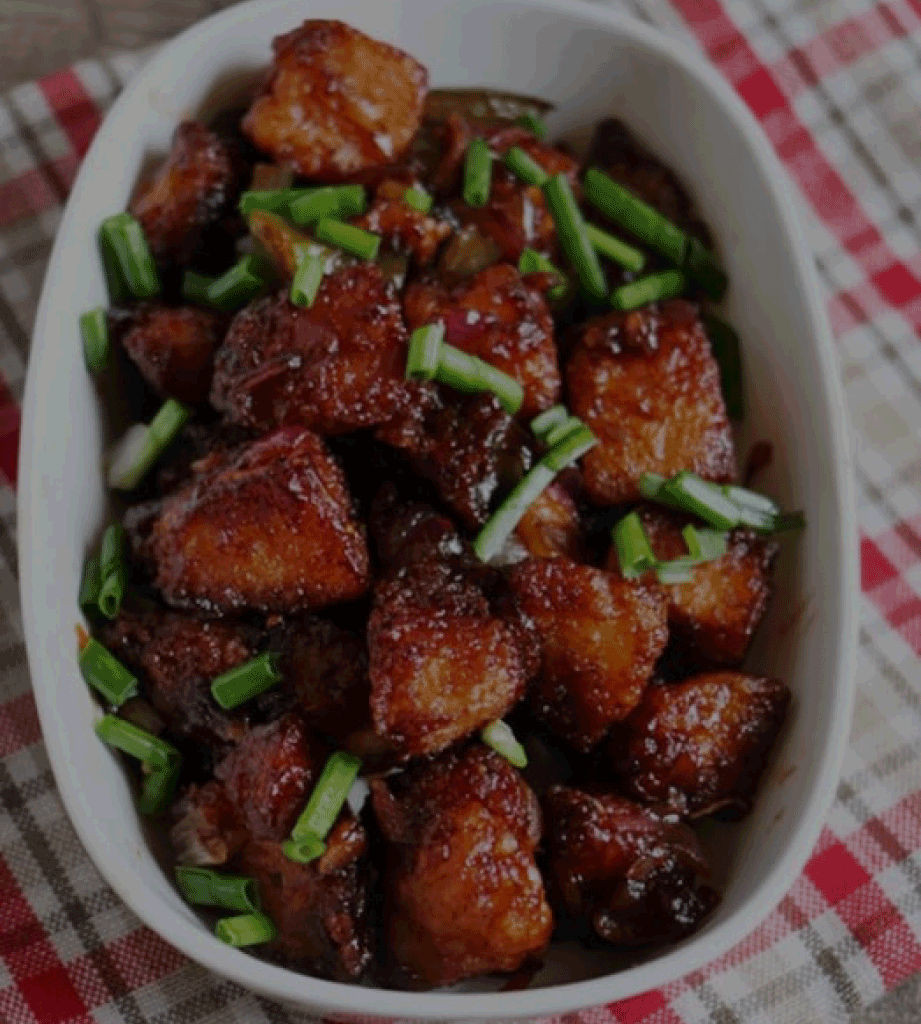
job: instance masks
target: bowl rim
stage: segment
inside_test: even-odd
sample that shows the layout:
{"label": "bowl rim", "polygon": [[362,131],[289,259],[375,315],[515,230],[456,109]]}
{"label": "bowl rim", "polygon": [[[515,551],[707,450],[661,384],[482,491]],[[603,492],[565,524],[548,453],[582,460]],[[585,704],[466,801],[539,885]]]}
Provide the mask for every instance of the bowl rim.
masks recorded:
{"label": "bowl rim", "polygon": [[[261,961],[225,945],[165,903],[124,865],[108,860],[104,838],[89,831],[83,793],[75,775],[65,771],[51,685],[33,686],[42,730],[59,793],[78,836],[102,876],[143,922],[192,960],[220,975],[271,997],[315,1010],[413,1019],[470,1020],[518,1019],[566,1012],[619,1000],[659,987],[714,961],[756,928],[781,899],[803,869],[833,800],[849,734],[843,727],[828,736],[799,831],[747,900],[745,914],[737,912],[706,934],[706,942],[689,942],[642,964],[597,978],[514,992],[486,993],[401,992],[319,979]],[[620,36],[648,53],[672,62],[703,85],[739,130],[764,171],[768,194],[792,246],[819,360],[834,435],[843,439],[831,452],[831,471],[838,508],[837,545],[842,554],[841,632],[834,645],[834,702],[844,720],[850,723],[855,687],[856,631],[858,600],[857,526],[847,416],[825,307],[802,224],[794,214],[798,203],[785,172],[752,114],[715,68],[680,41],[628,15],[582,0],[503,0],[561,15],[576,15]],[[38,339],[45,337],[55,303],[49,283],[61,275],[70,256],[56,241],[49,262],[36,317],[23,407],[17,515],[23,622],[31,676],[41,677],[41,609],[37,608],[29,574],[36,555],[32,510],[42,499],[36,484],[36,441],[42,368],[54,353]],[[211,42],[229,27],[276,8],[292,7],[292,0],[247,0],[198,22],[162,46],[120,94],[107,113],[77,176],[57,232],[62,237],[80,209],[80,196],[88,188],[94,150],[122,130],[123,113],[149,85],[158,66],[191,41]]]}

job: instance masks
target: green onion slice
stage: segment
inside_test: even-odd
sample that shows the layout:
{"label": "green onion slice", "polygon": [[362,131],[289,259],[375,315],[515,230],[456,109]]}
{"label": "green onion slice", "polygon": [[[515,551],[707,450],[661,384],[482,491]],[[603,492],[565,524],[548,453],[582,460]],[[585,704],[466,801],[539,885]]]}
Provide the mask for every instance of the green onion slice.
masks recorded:
{"label": "green onion slice", "polygon": [[310,833],[306,833],[295,839],[289,839],[282,845],[283,852],[287,859],[301,864],[310,862],[322,856],[326,850],[326,844],[324,840]]}
{"label": "green onion slice", "polygon": [[147,815],[158,815],[164,813],[172,803],[178,781],[181,768],[181,756],[176,752],[167,766],[154,768],[148,771],[144,778],[141,795],[138,800],[138,808],[141,813]]}
{"label": "green onion slice", "polygon": [[317,188],[290,203],[289,208],[291,219],[297,224],[303,226],[325,218],[341,220],[364,213],[367,207],[367,192],[361,184],[348,184],[350,185],[330,186]]}
{"label": "green onion slice", "polygon": [[138,680],[111,652],[95,639],[89,639],[79,655],[79,667],[84,680],[103,697],[108,705],[118,708],[139,693]]}
{"label": "green onion slice", "polygon": [[227,910],[256,913],[260,911],[258,888],[254,879],[246,876],[222,875],[208,868],[180,865],[175,868],[177,883],[184,898],[193,905],[212,906]]}
{"label": "green onion slice", "polygon": [[425,214],[429,213],[432,208],[434,202],[432,196],[424,189],[420,186],[414,186],[407,189],[403,195],[403,199],[406,204],[418,212]]}
{"label": "green onion slice", "polygon": [[141,224],[129,213],[121,213],[105,219],[100,229],[106,239],[106,246],[113,256],[121,277],[131,294],[138,298],[148,298],[160,293],[160,284],[155,265]]}
{"label": "green onion slice", "polygon": [[187,301],[202,305],[210,305],[209,290],[218,279],[212,276],[203,275],[193,271],[185,271],[182,282],[182,295]]}
{"label": "green onion slice", "polygon": [[172,745],[125,720],[113,715],[106,715],[96,723],[95,730],[98,736],[109,745],[119,749],[149,766],[153,771],[175,767],[179,753]]}
{"label": "green onion slice", "polygon": [[325,273],[326,265],[326,257],[320,253],[311,250],[309,245],[299,242],[295,247],[298,260],[290,291],[290,300],[294,305],[311,308],[315,299]]}
{"label": "green onion slice", "polygon": [[506,165],[516,176],[529,185],[543,187],[551,176],[525,150],[519,147],[511,147],[504,155],[503,160]]}
{"label": "green onion slice", "polygon": [[497,720],[484,727],[481,731],[481,737],[484,743],[493,749],[515,767],[522,768],[527,766],[528,761],[525,749],[515,736],[513,731],[503,720]]}
{"label": "green onion slice", "polygon": [[313,230],[315,238],[322,243],[339,248],[365,260],[373,260],[377,255],[381,242],[381,236],[355,226],[331,218],[325,217],[318,221]]}
{"label": "green onion slice", "polygon": [[683,472],[678,474],[664,485],[663,490],[686,510],[695,513],[711,525],[722,530],[731,529],[739,524],[738,506],[723,494],[720,486],[711,483],[690,472]]}
{"label": "green onion slice", "polygon": [[526,112],[516,119],[517,124],[532,132],[539,139],[544,140],[547,134],[547,130],[545,122],[532,112]]}
{"label": "green onion slice", "polygon": [[695,237],[689,235],[683,266],[686,273],[699,283],[709,297],[716,302],[722,301],[728,286],[728,277],[717,262],[713,253],[709,250]]}
{"label": "green onion slice", "polygon": [[208,304],[224,312],[233,312],[246,304],[260,292],[266,283],[263,274],[263,261],[257,256],[249,255],[244,257],[209,285],[206,295]]}
{"label": "green onion slice", "polygon": [[585,426],[579,418],[572,416],[568,416],[565,420],[549,429],[543,439],[545,444],[551,449],[555,447],[572,434]]}
{"label": "green onion slice", "polygon": [[120,524],[116,523],[110,525],[104,533],[100,548],[100,572],[103,579],[125,563],[126,533],[124,527]]}
{"label": "green onion slice", "polygon": [[489,198],[491,187],[492,161],[492,155],[485,141],[479,137],[475,137],[468,146],[465,158],[463,176],[463,199],[469,206],[480,207],[486,204]]}
{"label": "green onion slice", "polygon": [[85,612],[97,607],[98,598],[101,581],[98,556],[93,555],[88,558],[85,564],[78,600],[79,605]]}
{"label": "green onion slice", "polygon": [[106,309],[100,306],[81,315],[79,319],[79,324],[83,348],[84,360],[88,371],[92,374],[97,374],[106,368],[111,354],[111,344]]}
{"label": "green onion slice", "polygon": [[301,843],[312,837],[325,839],[336,820],[346,801],[349,791],[358,775],[361,765],[361,759],[342,751],[333,754],[328,760],[322,773],[292,831],[291,839]]}
{"label": "green onion slice", "polygon": [[278,656],[270,652],[266,652],[222,674],[213,680],[211,687],[211,693],[217,703],[226,710],[235,708],[259,695],[280,681],[282,677],[278,669]]}
{"label": "green onion slice", "polygon": [[128,573],[126,564],[122,564],[114,571],[102,579],[98,596],[98,608],[108,619],[114,619],[119,612],[128,584]]}
{"label": "green onion slice", "polygon": [[653,274],[615,288],[611,293],[610,302],[613,308],[623,311],[631,310],[655,302],[678,296],[684,291],[687,283],[685,275],[679,270],[669,270]]}
{"label": "green onion slice", "polygon": [[549,289],[548,296],[553,301],[558,301],[565,297],[569,283],[564,274],[544,255],[531,248],[525,248],[519,258],[518,269],[521,274],[536,273],[546,273],[555,275],[560,283]]}
{"label": "green onion slice", "polygon": [[682,534],[688,547],[689,555],[701,563],[715,560],[725,555],[728,549],[728,535],[724,532],[696,528],[693,524],[689,524],[683,528]]}
{"label": "green onion slice", "polygon": [[734,420],[741,420],[744,415],[744,407],[741,350],[739,337],[732,327],[719,318],[711,314],[704,314],[703,319],[710,342],[713,355],[719,367],[722,392],[728,415]]}
{"label": "green onion slice", "polygon": [[432,380],[436,377],[439,367],[444,335],[444,324],[440,322],[418,328],[411,334],[405,377],[412,380]]}
{"label": "green onion slice", "polygon": [[246,216],[254,212],[276,212],[281,213],[290,210],[294,203],[318,190],[313,188],[279,188],[281,189],[250,190],[241,194],[238,206],[240,213]]}
{"label": "green onion slice", "polygon": [[585,223],[589,239],[596,251],[628,270],[638,272],[642,270],[646,262],[646,257],[641,251],[631,246],[591,223]]}
{"label": "green onion slice", "polygon": [[625,579],[635,579],[656,566],[657,562],[638,512],[631,512],[618,521],[612,531],[615,548],[621,572]]}
{"label": "green onion slice", "polygon": [[438,371],[436,376],[439,381],[461,391],[470,392],[491,391],[510,415],[515,415],[521,407],[524,395],[522,385],[514,378],[479,358],[446,343],[441,344]]}
{"label": "green onion slice", "polygon": [[127,284],[123,279],[115,249],[110,239],[108,230],[101,225],[97,234],[98,248],[109,299],[111,305],[117,305],[130,298],[131,294]]}
{"label": "green onion slice", "polygon": [[669,561],[656,563],[655,572],[658,581],[663,584],[670,585],[687,583],[693,581],[693,570],[699,563],[696,559],[689,557],[680,557]]}
{"label": "green onion slice", "polygon": [[215,929],[216,937],[227,944],[236,947],[244,947],[268,942],[275,938],[277,932],[270,918],[261,913],[250,914],[223,918],[217,922]]}
{"label": "green onion slice", "polygon": [[578,276],[581,287],[590,298],[601,301],[607,295],[607,283],[595,249],[590,240],[586,226],[567,177],[560,172],[548,180],[543,187],[544,194],[554,220],[561,247]]}
{"label": "green onion slice", "polygon": [[532,420],[530,426],[532,431],[540,440],[545,441],[547,433],[553,428],[566,421],[569,417],[568,411],[565,405],[559,404],[544,411]]}
{"label": "green onion slice", "polygon": [[530,506],[555,477],[557,471],[548,467],[543,460],[535,465],[521,480],[483,527],[473,544],[474,551],[481,561],[488,562],[501,550],[506,540],[516,528]]}
{"label": "green onion slice", "polygon": [[149,425],[134,424],[113,448],[109,459],[108,482],[113,489],[133,490],[169,446],[192,414],[190,409],[173,399],[169,399],[163,405]]}
{"label": "green onion slice", "polygon": [[597,438],[587,426],[580,424],[579,428],[566,434],[565,438],[561,441],[545,455],[542,461],[549,467],[557,472],[574,462],[597,444]]}

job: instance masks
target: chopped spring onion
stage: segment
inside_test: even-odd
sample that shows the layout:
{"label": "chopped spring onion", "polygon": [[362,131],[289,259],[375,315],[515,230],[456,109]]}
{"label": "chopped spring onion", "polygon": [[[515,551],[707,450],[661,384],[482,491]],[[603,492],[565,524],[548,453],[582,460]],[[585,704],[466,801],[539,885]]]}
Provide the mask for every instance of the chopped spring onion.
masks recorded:
{"label": "chopped spring onion", "polygon": [[624,311],[631,310],[647,304],[678,296],[684,291],[687,283],[685,275],[679,270],[668,270],[646,276],[616,288],[611,292],[610,301],[613,308]]}
{"label": "chopped spring onion", "polygon": [[516,123],[522,127],[530,131],[538,138],[542,140],[546,138],[547,130],[545,122],[535,114],[531,112],[526,112],[517,118]]}
{"label": "chopped spring onion", "polygon": [[342,751],[335,753],[329,758],[317,783],[305,807],[294,826],[291,835],[293,842],[302,842],[312,837],[322,840],[327,836],[344,805],[361,767],[361,759]]}
{"label": "chopped spring onion", "polygon": [[482,360],[444,342],[440,351],[438,371],[436,376],[439,381],[461,391],[470,392],[491,391],[510,415],[516,414],[520,408],[523,400],[523,389],[520,383],[509,375]]}
{"label": "chopped spring onion", "polygon": [[78,601],[80,607],[86,611],[97,607],[98,598],[101,582],[98,556],[93,555],[88,558],[85,564]]}
{"label": "chopped spring onion", "polygon": [[736,485],[724,485],[722,489],[724,494],[732,501],[741,507],[748,508],[758,512],[773,516],[780,514],[780,508],[773,500],[764,495]]}
{"label": "chopped spring onion", "polygon": [[162,768],[152,768],[148,765],[142,765],[142,771],[145,772],[141,795],[138,800],[138,810],[145,815],[158,815],[164,813],[172,803],[181,768],[181,756],[176,752],[172,757],[169,765]]}
{"label": "chopped spring onion", "polygon": [[519,147],[511,147],[504,155],[503,160],[507,167],[528,185],[543,187],[549,179],[549,174],[523,149]]}
{"label": "chopped spring onion", "polygon": [[720,371],[721,388],[727,412],[731,419],[738,420],[743,419],[744,411],[741,354],[741,348],[738,336],[732,327],[719,318],[711,314],[704,314],[703,319],[711,345],[711,349]]}
{"label": "chopped spring onion", "polygon": [[278,657],[274,653],[266,652],[220,675],[212,681],[211,692],[214,699],[223,709],[228,710],[235,708],[259,695],[281,680],[281,675],[278,669]]}
{"label": "chopped spring onion", "polygon": [[325,216],[317,222],[314,228],[315,238],[322,243],[339,248],[365,260],[373,260],[377,255],[381,242],[381,236]]}
{"label": "chopped spring onion", "polygon": [[114,619],[120,609],[128,583],[127,563],[122,562],[113,572],[101,579],[101,583],[98,596],[98,608],[108,619]]}
{"label": "chopped spring onion", "polygon": [[440,322],[415,329],[411,335],[406,370],[406,378],[416,380],[432,380],[436,377],[439,366],[444,333],[444,324]]}
{"label": "chopped spring onion", "polygon": [[367,205],[367,194],[365,188],[358,184],[318,187],[289,204],[289,213],[294,223],[302,226],[313,223],[323,218],[333,218],[339,220],[345,220],[352,216],[359,215],[365,212]]}
{"label": "chopped spring onion", "polygon": [[105,237],[107,247],[113,256],[121,277],[131,294],[138,298],[149,298],[159,293],[160,285],[155,264],[141,224],[129,213],[120,213],[103,220],[101,231]]}
{"label": "chopped spring onion", "polygon": [[683,556],[669,561],[656,563],[655,573],[660,584],[673,585],[691,582],[693,578],[693,570],[700,562],[692,557]]}
{"label": "chopped spring onion", "polygon": [[628,270],[635,272],[642,270],[646,262],[646,257],[641,251],[631,246],[593,224],[585,223],[589,238],[596,251]]}
{"label": "chopped spring onion", "polygon": [[216,937],[227,944],[236,947],[242,947],[269,942],[276,937],[277,932],[271,920],[265,914],[247,914],[224,918],[218,921],[215,928]]}
{"label": "chopped spring onion", "polygon": [[239,212],[245,216],[253,212],[283,212],[289,210],[295,202],[307,197],[316,190],[311,188],[280,188],[278,189],[252,190],[241,193],[238,205]]}
{"label": "chopped spring onion", "polygon": [[149,425],[134,424],[113,448],[109,458],[108,483],[113,489],[133,490],[161,456],[190,417],[192,411],[173,399],[168,399],[159,410]]}
{"label": "chopped spring onion", "polygon": [[545,441],[547,434],[550,430],[568,419],[568,412],[566,406],[559,404],[544,411],[532,420],[530,426],[532,431],[540,440]]}
{"label": "chopped spring onion", "polygon": [[590,429],[582,423],[578,429],[571,432],[550,451],[544,457],[542,461],[556,472],[561,470],[575,461],[597,444],[597,439]]}
{"label": "chopped spring onion", "polygon": [[728,547],[728,538],[726,533],[697,528],[689,523],[681,532],[688,547],[689,555],[699,562],[707,562],[720,558],[726,554]]}
{"label": "chopped spring onion", "polygon": [[515,767],[522,768],[527,766],[528,761],[525,749],[515,736],[511,728],[503,720],[497,720],[484,727],[481,731],[481,737],[484,743],[493,749]]}
{"label": "chopped spring onion", "polygon": [[265,286],[262,261],[254,255],[245,256],[209,285],[206,295],[208,304],[224,312],[233,312],[247,303]]}
{"label": "chopped spring onion", "polygon": [[551,449],[555,447],[572,434],[584,426],[583,422],[578,417],[568,416],[565,420],[549,429],[543,439],[544,443]]}
{"label": "chopped spring onion", "polygon": [[106,529],[101,542],[99,561],[100,585],[98,604],[100,611],[110,619],[115,617],[119,610],[127,583],[127,563],[125,553],[126,537],[124,527],[119,524],[112,524]]}
{"label": "chopped spring onion", "polygon": [[716,261],[714,254],[709,250],[695,237],[689,235],[683,266],[684,271],[699,283],[709,297],[716,302],[722,301],[728,286],[728,279],[725,273]]}
{"label": "chopped spring onion", "polygon": [[102,307],[98,307],[81,315],[79,319],[79,324],[83,347],[84,360],[88,371],[92,374],[96,374],[102,371],[108,364],[111,352],[111,346],[106,309]]}
{"label": "chopped spring onion", "polygon": [[687,241],[685,233],[650,206],[598,169],[592,168],[587,171],[584,181],[584,193],[587,200],[613,222],[626,229],[634,236],[668,258],[677,266],[683,266]]}
{"label": "chopped spring onion", "polygon": [[531,248],[525,248],[521,254],[518,265],[518,269],[521,274],[536,273],[546,273],[555,275],[560,283],[551,287],[548,293],[549,297],[552,301],[558,301],[565,297],[568,290],[568,281],[564,274],[544,255]]}
{"label": "chopped spring onion", "polygon": [[111,306],[124,302],[132,294],[122,276],[115,250],[110,240],[108,232],[100,226],[97,237],[99,254],[106,283],[107,291]]}
{"label": "chopped spring onion", "polygon": [[413,209],[421,213],[426,214],[432,209],[433,203],[433,198],[427,191],[420,186],[414,186],[409,188],[404,192],[403,197],[404,202]]}
{"label": "chopped spring onion", "polygon": [[306,833],[296,839],[289,839],[283,845],[282,849],[286,858],[297,863],[307,863],[320,857],[326,852],[326,842],[315,835]]}
{"label": "chopped spring onion", "polygon": [[463,199],[469,206],[480,207],[486,204],[489,198],[491,187],[492,161],[492,155],[485,141],[479,137],[475,137],[469,144],[465,158],[463,176]]}
{"label": "chopped spring onion", "polygon": [[100,643],[94,639],[89,639],[79,655],[79,667],[84,680],[103,697],[108,705],[118,707],[137,695],[138,691],[138,682],[135,676]]}
{"label": "chopped spring onion", "polygon": [[175,764],[178,752],[172,745],[123,719],[112,715],[106,715],[96,723],[95,730],[98,736],[109,745],[121,750],[145,764],[152,770],[172,768]]}
{"label": "chopped spring onion", "polygon": [[201,305],[210,305],[209,290],[218,278],[211,276],[203,275],[193,271],[186,271],[183,277],[181,289],[183,298],[191,302]]}
{"label": "chopped spring onion", "polygon": [[260,909],[258,890],[254,879],[244,876],[222,875],[208,868],[180,865],[175,868],[177,883],[184,898],[193,905],[213,906],[228,910],[257,913]]}
{"label": "chopped spring onion", "polygon": [[618,521],[613,530],[613,539],[621,572],[625,579],[635,579],[656,566],[657,562],[638,512],[631,512]]}
{"label": "chopped spring onion", "polygon": [[662,489],[686,510],[694,513],[719,530],[731,529],[739,524],[739,513],[738,506],[723,494],[720,487],[709,482],[690,472],[682,472],[667,482]]}
{"label": "chopped spring onion", "polygon": [[586,226],[569,182],[564,174],[560,173],[550,178],[543,186],[544,194],[554,220],[561,247],[578,276],[581,287],[589,297],[600,301],[607,296],[607,283],[595,249],[589,238]]}
{"label": "chopped spring onion", "polygon": [[311,307],[316,297],[326,269],[326,259],[324,255],[310,250],[309,246],[299,242],[295,247],[298,259],[297,268],[294,274],[290,291],[290,300],[295,305],[305,307]]}
{"label": "chopped spring onion", "polygon": [[650,473],[645,473],[640,478],[637,484],[638,489],[642,495],[648,499],[671,508],[682,510],[683,506],[666,493],[664,489],[669,480],[660,474]]}

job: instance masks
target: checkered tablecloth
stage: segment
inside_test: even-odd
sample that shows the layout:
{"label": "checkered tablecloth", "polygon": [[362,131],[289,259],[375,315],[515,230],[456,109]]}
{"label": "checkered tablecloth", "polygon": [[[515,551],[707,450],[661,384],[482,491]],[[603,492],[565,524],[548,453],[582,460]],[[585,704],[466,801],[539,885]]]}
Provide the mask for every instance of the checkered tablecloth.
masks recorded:
{"label": "checkered tablecloth", "polygon": [[[622,7],[691,42],[714,62],[757,116],[798,189],[835,334],[854,436],[863,574],[856,712],[836,803],[804,874],[765,923],[737,948],[707,968],[657,992],[567,1018],[567,1022],[639,1024],[831,1024],[844,1021],[921,967],[921,343],[921,0],[631,0]],[[77,65],[0,97],[0,1023],[5,1024],[186,1024],[309,1021],[196,968],[142,925],[104,884],[75,837],[57,795],[39,732],[22,641],[17,595],[14,509],[18,418],[35,304],[62,204],[104,110],[144,58],[138,55]]]}

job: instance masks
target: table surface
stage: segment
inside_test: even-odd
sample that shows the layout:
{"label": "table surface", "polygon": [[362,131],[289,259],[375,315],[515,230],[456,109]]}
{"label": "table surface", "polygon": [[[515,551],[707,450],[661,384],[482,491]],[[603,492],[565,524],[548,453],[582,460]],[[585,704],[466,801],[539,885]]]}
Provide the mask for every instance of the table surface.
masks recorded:
{"label": "table surface", "polygon": [[[229,0],[0,0],[0,91],[50,73],[79,59],[140,48],[171,36],[198,19],[230,5]],[[850,1024],[917,1024],[921,1019],[921,974],[917,974],[853,1017]],[[855,4],[847,0],[800,0],[799,6],[814,15],[818,7],[821,22],[833,25],[846,19]],[[663,0],[634,0],[632,7],[642,16],[644,7],[659,8]],[[768,1018],[758,1013],[758,1021],[794,1023],[788,1016]],[[910,0],[908,6],[919,12],[918,0]],[[795,1024],[808,1024],[798,1019]]]}

